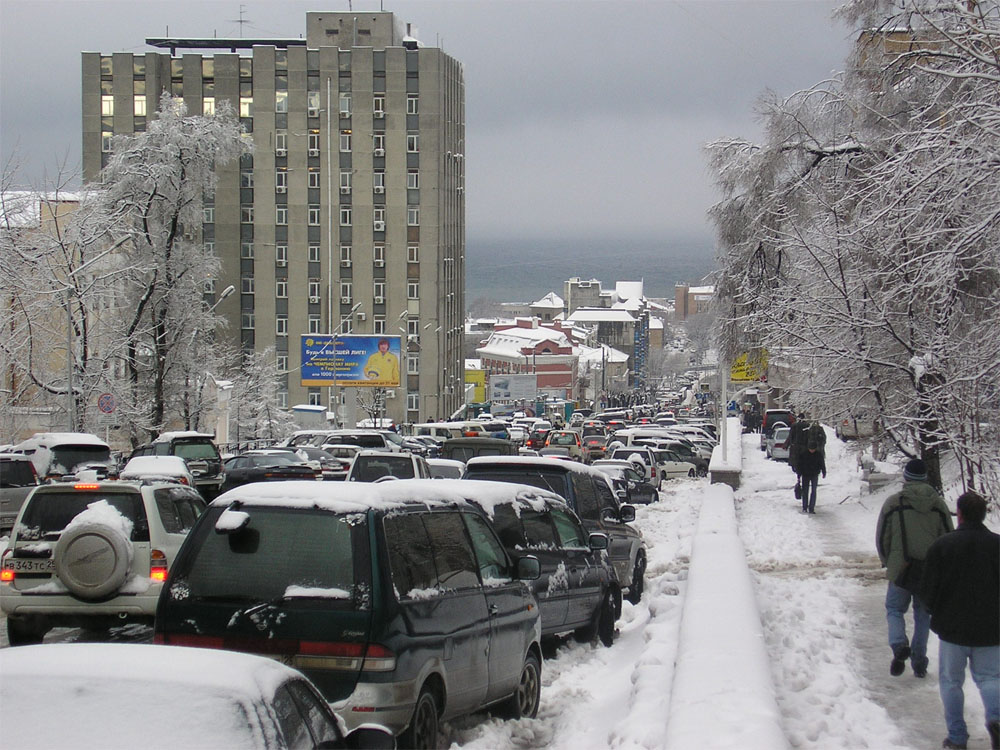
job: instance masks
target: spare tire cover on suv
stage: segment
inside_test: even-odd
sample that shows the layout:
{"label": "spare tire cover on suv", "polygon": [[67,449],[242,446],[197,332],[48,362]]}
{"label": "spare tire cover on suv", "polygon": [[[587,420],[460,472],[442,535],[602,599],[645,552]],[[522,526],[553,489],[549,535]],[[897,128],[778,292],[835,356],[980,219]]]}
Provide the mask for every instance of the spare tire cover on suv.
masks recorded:
{"label": "spare tire cover on suv", "polygon": [[131,543],[120,530],[108,525],[99,523],[87,523],[74,527],[63,533],[56,546],[54,553],[54,564],[58,577],[70,592],[82,599],[93,600],[106,597],[114,593],[124,584],[132,564],[133,548]]}

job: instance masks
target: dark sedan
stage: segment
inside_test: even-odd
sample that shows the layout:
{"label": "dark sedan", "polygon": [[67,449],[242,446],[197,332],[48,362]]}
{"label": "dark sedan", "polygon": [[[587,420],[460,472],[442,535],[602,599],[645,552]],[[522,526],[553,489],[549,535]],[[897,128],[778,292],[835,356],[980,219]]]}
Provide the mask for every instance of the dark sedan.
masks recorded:
{"label": "dark sedan", "polygon": [[223,491],[242,485],[254,482],[295,480],[314,480],[322,478],[321,474],[315,469],[290,452],[278,450],[261,450],[248,452],[228,459],[225,463],[226,478],[222,487]]}

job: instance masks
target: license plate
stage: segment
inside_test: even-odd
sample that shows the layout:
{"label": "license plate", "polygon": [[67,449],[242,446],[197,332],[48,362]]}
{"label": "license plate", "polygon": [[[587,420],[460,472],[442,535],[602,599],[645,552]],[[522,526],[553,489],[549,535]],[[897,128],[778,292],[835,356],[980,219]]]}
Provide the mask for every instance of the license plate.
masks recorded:
{"label": "license plate", "polygon": [[50,558],[10,558],[4,562],[4,568],[13,570],[17,573],[55,573],[54,561]]}

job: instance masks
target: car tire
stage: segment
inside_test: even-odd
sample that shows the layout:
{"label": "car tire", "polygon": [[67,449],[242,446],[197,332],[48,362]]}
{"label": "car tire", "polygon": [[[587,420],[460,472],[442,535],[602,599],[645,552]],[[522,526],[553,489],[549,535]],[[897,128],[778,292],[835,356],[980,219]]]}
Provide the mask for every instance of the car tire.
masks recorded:
{"label": "car tire", "polygon": [[644,576],[646,565],[645,555],[641,551],[637,558],[634,566],[632,579],[626,599],[635,606],[640,602],[644,588]]}
{"label": "car tire", "polygon": [[32,617],[7,616],[7,629],[9,646],[35,645],[42,643],[47,630]]}
{"label": "car tire", "polygon": [[438,747],[439,729],[439,714],[437,700],[432,690],[424,685],[418,698],[409,726],[400,737],[399,747],[412,748],[419,750],[433,750]]}
{"label": "car tire", "polygon": [[87,523],[73,528],[62,534],[55,548],[53,557],[56,573],[63,585],[78,598],[91,601],[106,598],[118,591],[125,582],[131,568],[133,556],[133,546],[121,531],[105,524],[97,523]]}
{"label": "car tire", "polygon": [[708,475],[708,471],[707,467],[699,467],[697,470],[697,475],[700,477],[705,477]]}
{"label": "car tire", "polygon": [[541,668],[538,656],[533,653],[529,652],[525,658],[516,690],[508,699],[501,704],[501,712],[508,719],[535,718],[539,709],[541,686]]}
{"label": "car tire", "polygon": [[610,647],[614,644],[615,633],[616,607],[613,593],[609,589],[605,594],[598,611],[597,630],[597,636],[602,644],[606,647]]}

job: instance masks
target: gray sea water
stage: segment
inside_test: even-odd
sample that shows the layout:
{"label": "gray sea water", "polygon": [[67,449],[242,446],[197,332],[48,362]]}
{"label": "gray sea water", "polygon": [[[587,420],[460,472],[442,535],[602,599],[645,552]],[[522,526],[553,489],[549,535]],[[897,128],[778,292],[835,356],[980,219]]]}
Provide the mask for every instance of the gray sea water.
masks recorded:
{"label": "gray sea water", "polygon": [[607,240],[595,237],[546,239],[494,238],[476,238],[468,236],[466,251],[466,295],[467,305],[479,300],[526,302],[537,300],[551,291],[563,296],[563,283],[570,277],[600,280],[605,289],[613,288],[616,281],[644,281],[644,296],[673,298],[675,284],[684,283],[696,285],[715,269],[715,249],[710,240],[698,238]]}

